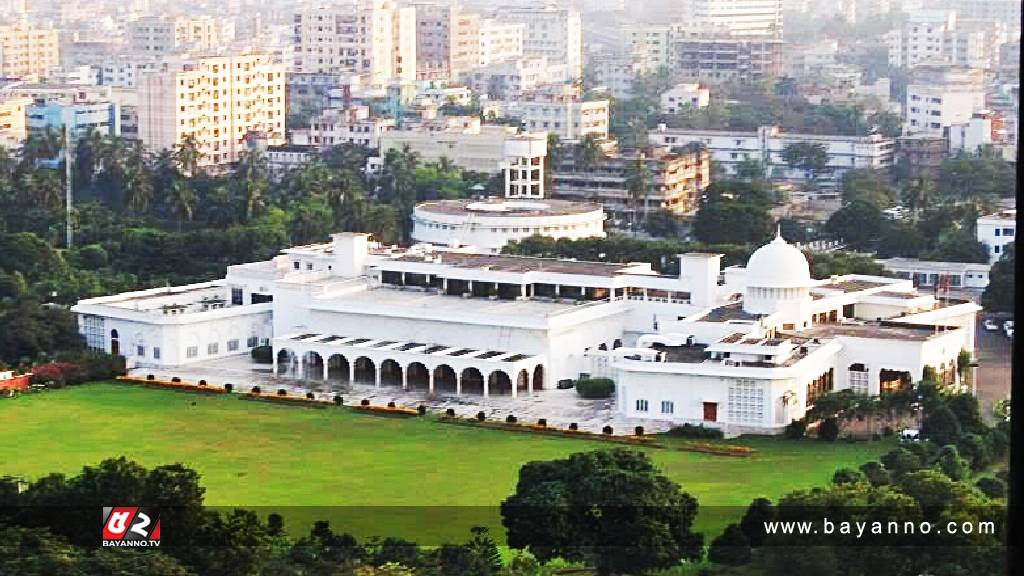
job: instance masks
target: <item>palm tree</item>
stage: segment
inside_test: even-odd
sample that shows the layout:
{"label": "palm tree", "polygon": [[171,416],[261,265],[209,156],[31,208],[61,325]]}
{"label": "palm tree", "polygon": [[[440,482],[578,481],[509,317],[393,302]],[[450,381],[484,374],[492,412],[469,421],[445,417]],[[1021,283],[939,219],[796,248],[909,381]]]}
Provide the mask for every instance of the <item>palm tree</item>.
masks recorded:
{"label": "palm tree", "polygon": [[442,155],[439,159],[437,163],[437,167],[438,171],[442,176],[446,176],[455,172],[456,168],[454,164],[451,159],[444,155]]}
{"label": "palm tree", "polygon": [[931,204],[934,196],[935,188],[934,182],[930,179],[926,178],[918,178],[909,186],[904,191],[904,201],[911,212],[915,214],[928,208]]}
{"label": "palm tree", "polygon": [[21,154],[23,164],[29,166],[35,166],[39,160],[56,158],[63,145],[63,137],[51,128],[47,128],[42,134],[35,134],[27,137],[22,147]]}
{"label": "palm tree", "polygon": [[178,223],[178,230],[180,231],[185,220],[191,221],[196,203],[196,196],[189,182],[183,178],[176,178],[172,183],[168,200],[172,213],[176,216]]}
{"label": "palm tree", "polygon": [[175,147],[174,156],[175,161],[180,171],[189,176],[195,176],[199,170],[199,162],[203,156],[199,148],[198,142],[194,135],[190,134],[183,137],[180,143]]}
{"label": "palm tree", "polygon": [[55,211],[61,208],[64,202],[64,187],[56,171],[50,170],[34,170],[23,173],[21,180],[21,187],[22,195],[21,202],[23,206],[39,206],[51,211]]}
{"label": "palm tree", "polygon": [[145,213],[153,199],[154,191],[153,182],[140,152],[135,151],[130,154],[126,160],[124,174],[125,204],[129,209],[138,214]]}
{"label": "palm tree", "polygon": [[264,155],[256,151],[251,151],[244,157],[242,168],[244,191],[245,206],[243,222],[248,222],[264,205],[263,197],[267,189],[267,162]]}
{"label": "palm tree", "polygon": [[643,219],[646,221],[648,211],[647,198],[647,193],[649,186],[650,174],[647,165],[644,152],[638,150],[636,158],[629,171],[626,183],[631,205],[631,225],[635,236],[638,230],[638,226],[637,217],[641,200],[643,201]]}

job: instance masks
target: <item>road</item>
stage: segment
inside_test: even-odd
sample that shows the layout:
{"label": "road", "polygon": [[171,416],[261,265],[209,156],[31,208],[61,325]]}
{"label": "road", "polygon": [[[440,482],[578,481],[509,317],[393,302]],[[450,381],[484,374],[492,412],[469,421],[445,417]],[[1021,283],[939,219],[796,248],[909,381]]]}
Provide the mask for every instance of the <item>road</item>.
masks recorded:
{"label": "road", "polygon": [[984,330],[979,319],[977,330],[976,343],[978,368],[977,373],[977,389],[985,415],[991,414],[991,408],[995,402],[1006,399],[1010,392],[1011,384],[1011,372],[1012,350],[1011,340],[1000,331],[989,332]]}

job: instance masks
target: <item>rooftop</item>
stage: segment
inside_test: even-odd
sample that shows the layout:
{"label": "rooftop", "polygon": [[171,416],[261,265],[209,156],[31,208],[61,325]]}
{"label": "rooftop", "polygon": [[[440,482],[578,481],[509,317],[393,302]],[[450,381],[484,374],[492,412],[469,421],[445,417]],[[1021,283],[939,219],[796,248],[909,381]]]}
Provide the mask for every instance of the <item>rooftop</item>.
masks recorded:
{"label": "rooftop", "polygon": [[759,319],[761,315],[749,313],[743,310],[742,303],[735,303],[713,309],[702,321],[711,322],[727,322],[733,320],[740,320],[753,321]]}
{"label": "rooftop", "polygon": [[488,198],[480,200],[443,200],[426,202],[417,206],[417,210],[434,213],[454,215],[467,215],[471,214],[487,216],[516,217],[562,216],[582,214],[601,210],[601,206],[597,204],[549,199],[527,200],[509,200],[502,198]]}
{"label": "rooftop", "polygon": [[578,309],[584,304],[565,303],[554,301],[528,300],[509,300],[478,298],[464,298],[442,295],[420,289],[383,287],[348,293],[337,299],[328,297],[311,302],[311,308],[349,311],[357,313],[371,312],[375,315],[448,317],[453,319],[467,314],[484,315],[492,319],[523,319],[548,317]]}
{"label": "rooftop", "polygon": [[806,338],[813,338],[822,339],[837,336],[891,340],[901,340],[923,342],[945,332],[946,328],[942,327],[916,325],[912,324],[882,321],[859,324],[819,324],[795,334],[780,334],[781,337]]}
{"label": "rooftop", "polygon": [[567,274],[610,277],[624,273],[633,266],[629,264],[594,262],[540,258],[508,255],[452,252],[435,252],[429,255],[402,255],[395,260],[405,262],[430,262],[462,268],[519,273],[538,271]]}

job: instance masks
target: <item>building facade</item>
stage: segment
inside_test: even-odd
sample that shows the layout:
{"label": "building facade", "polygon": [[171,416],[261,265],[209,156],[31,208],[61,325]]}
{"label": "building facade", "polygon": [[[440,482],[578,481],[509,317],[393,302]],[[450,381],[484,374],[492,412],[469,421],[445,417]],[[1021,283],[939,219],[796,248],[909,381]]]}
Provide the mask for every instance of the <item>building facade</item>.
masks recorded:
{"label": "building facade", "polygon": [[567,68],[570,79],[583,78],[583,33],[580,12],[574,8],[560,8],[553,6],[544,7],[505,7],[498,11],[497,16],[503,22],[520,24],[524,25],[523,48],[523,55],[535,57],[543,56],[553,63],[564,64]]}
{"label": "building facade", "polygon": [[914,72],[906,93],[904,134],[924,134],[936,136],[946,136],[950,125],[967,123],[976,112],[985,109],[985,93],[982,70],[943,66],[920,66]]}
{"label": "building facade", "polygon": [[1016,209],[1009,209],[993,214],[977,218],[976,230],[977,240],[987,247],[990,263],[995,263],[1005,254],[1007,246],[1015,241],[1016,235]]}
{"label": "building facade", "polygon": [[27,136],[27,109],[32,104],[32,100],[28,98],[15,96],[0,96],[0,146],[8,150],[19,149]]}
{"label": "building facade", "polygon": [[52,28],[40,27],[23,19],[14,23],[0,26],[0,76],[6,77],[45,76],[60,66],[59,41],[59,31]]}

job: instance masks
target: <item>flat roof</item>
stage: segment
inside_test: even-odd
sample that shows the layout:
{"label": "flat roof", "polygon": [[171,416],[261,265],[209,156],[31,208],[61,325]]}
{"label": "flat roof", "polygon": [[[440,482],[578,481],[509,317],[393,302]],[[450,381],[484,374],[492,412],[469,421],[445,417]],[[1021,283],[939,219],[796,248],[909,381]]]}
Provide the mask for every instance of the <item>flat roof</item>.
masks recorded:
{"label": "flat roof", "polygon": [[[515,318],[552,316],[578,308],[583,305],[535,300],[494,300],[482,298],[464,298],[442,295],[431,292],[383,287],[345,294],[336,298],[327,298],[315,300],[310,304],[313,309],[340,309],[374,315],[373,305],[406,310],[411,313],[420,312],[428,312],[432,315],[448,315],[454,318],[467,313],[477,313],[495,317]],[[381,313],[390,316],[394,314]]]}
{"label": "flat roof", "polygon": [[751,321],[759,319],[762,315],[749,313],[743,310],[742,303],[735,303],[713,309],[703,320],[709,322],[726,322],[732,320],[749,320]]}
{"label": "flat roof", "polygon": [[582,214],[601,210],[601,205],[590,203],[551,199],[510,199],[490,197],[483,199],[442,200],[425,202],[417,205],[416,209],[427,212],[451,215],[467,215],[472,214],[484,217],[521,217],[564,216]]}
{"label": "flat roof", "polygon": [[[634,265],[629,264],[596,262],[481,253],[443,252],[434,252],[427,255],[407,254],[394,259],[403,262],[427,262],[461,268],[521,273],[535,271],[581,275],[611,277],[624,273]],[[387,260],[379,264],[380,269],[387,269]]]}
{"label": "flat roof", "polygon": [[841,336],[890,340],[925,341],[943,333],[942,327],[923,326],[890,322],[880,323],[848,324],[819,324],[798,333],[779,334],[780,336],[793,337],[816,338],[820,339]]}

